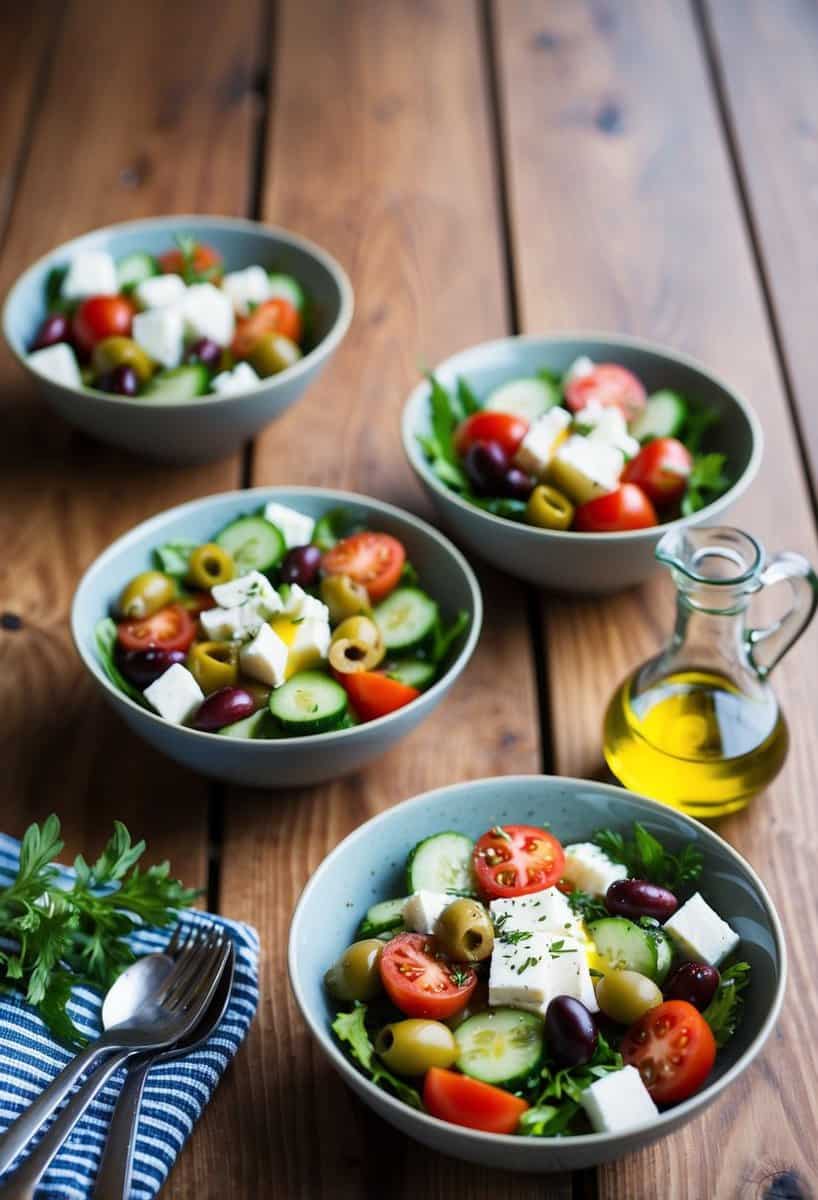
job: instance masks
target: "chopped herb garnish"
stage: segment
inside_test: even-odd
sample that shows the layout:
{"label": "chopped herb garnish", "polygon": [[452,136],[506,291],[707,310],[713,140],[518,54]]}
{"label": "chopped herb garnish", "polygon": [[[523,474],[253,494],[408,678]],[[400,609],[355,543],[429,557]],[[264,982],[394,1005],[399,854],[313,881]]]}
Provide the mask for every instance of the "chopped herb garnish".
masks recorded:
{"label": "chopped herb garnish", "polygon": [[523,974],[529,967],[538,965],[541,960],[541,956],[528,956],[518,967],[516,973],[519,975]]}
{"label": "chopped herb garnish", "polygon": [[531,931],[514,930],[510,930],[500,934],[499,939],[502,943],[516,945],[524,941],[530,940],[532,936]]}
{"label": "chopped herb garnish", "polygon": [[576,947],[566,946],[564,939],[558,939],[550,944],[549,949],[549,954],[552,959],[557,958],[562,955],[576,953]]}

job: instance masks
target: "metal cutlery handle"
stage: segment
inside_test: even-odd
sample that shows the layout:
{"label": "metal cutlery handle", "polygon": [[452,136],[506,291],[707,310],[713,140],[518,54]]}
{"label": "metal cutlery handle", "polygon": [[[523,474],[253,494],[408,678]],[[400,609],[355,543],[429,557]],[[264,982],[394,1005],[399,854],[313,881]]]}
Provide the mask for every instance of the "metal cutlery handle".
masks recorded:
{"label": "metal cutlery handle", "polygon": [[128,1200],[130,1188],[139,1112],[147,1075],[159,1055],[152,1055],[134,1061],[128,1071],[125,1083],[116,1103],[93,1193],[93,1200]]}

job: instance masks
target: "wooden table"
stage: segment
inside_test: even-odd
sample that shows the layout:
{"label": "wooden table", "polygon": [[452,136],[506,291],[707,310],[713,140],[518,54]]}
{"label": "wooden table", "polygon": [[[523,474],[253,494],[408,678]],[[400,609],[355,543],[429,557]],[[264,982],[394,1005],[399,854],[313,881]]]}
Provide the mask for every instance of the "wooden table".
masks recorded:
{"label": "wooden table", "polygon": [[417,792],[467,777],[541,770],[590,777],[601,772],[599,720],[606,697],[620,677],[658,645],[671,617],[662,581],[603,602],[558,602],[483,570],[488,613],[479,653],[439,716],[367,772],[326,787],[285,795],[229,790],[180,770],[145,747],[110,715],[81,670],[67,631],[67,608],[80,573],[112,539],[145,517],[183,499],[258,483],[304,483],[353,488],[426,512],[399,447],[398,414],[419,366],[501,333],[604,328],[654,337],[699,357],[746,394],[762,416],[767,444],[762,474],[733,517],[775,549],[796,548],[816,560],[818,212],[818,6],[800,0],[380,0],[175,0],[32,1],[3,7],[0,47],[0,227],[3,293],[23,266],[65,238],[111,221],[168,212],[245,214],[298,230],[330,248],[349,269],[358,297],[354,327],[331,369],[299,405],[237,458],[192,470],[147,466],[74,434],[41,406],[6,353],[2,360],[2,608],[24,615],[22,630],[2,632],[3,829],[15,834],[53,809],[62,815],[70,851],[94,852],[117,816],[190,882],[206,887],[210,908],[256,924],[264,945],[261,1009],[251,1034],[174,1171],[167,1192],[177,1198],[532,1200],[813,1196],[818,1188],[818,1052],[815,1039],[816,630],[802,641],[775,679],[794,737],[787,770],[751,811],[723,823],[722,831],[759,869],[786,919],[793,971],[782,1020],[765,1053],[735,1088],[681,1133],[619,1164],[578,1176],[516,1177],[471,1168],[414,1147],[355,1103],[312,1046],[287,988],[284,953],[290,912],[304,881],[332,846],[364,818]]}

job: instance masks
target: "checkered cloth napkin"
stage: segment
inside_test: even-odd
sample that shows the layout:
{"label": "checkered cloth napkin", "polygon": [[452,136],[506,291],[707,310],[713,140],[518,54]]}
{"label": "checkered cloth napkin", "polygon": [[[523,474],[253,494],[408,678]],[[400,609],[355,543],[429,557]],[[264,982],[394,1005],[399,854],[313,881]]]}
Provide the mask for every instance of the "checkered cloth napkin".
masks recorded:
{"label": "checkered cloth napkin", "polygon": [[[149,1200],[159,1192],[176,1158],[250,1026],[258,1003],[258,936],[251,927],[192,910],[181,917],[183,924],[215,923],[223,927],[233,940],[236,952],[235,979],[227,1012],[215,1033],[201,1049],[184,1058],[154,1067],[147,1079],[139,1120],[130,1200]],[[73,1053],[55,1040],[36,1012],[14,993],[0,993],[0,1132],[4,1132],[71,1059]],[[124,1069],[113,1076],[76,1126],[48,1170],[36,1194],[43,1200],[85,1200],[90,1196],[113,1110],[124,1076]],[[101,1033],[101,996],[86,987],[78,987],[68,1007],[71,1018],[90,1040]],[[20,843],[0,833],[0,886],[8,884],[16,873]],[[135,933],[129,941],[137,955],[163,950],[170,932],[146,928]],[[67,868],[61,868],[67,878],[74,874]]]}

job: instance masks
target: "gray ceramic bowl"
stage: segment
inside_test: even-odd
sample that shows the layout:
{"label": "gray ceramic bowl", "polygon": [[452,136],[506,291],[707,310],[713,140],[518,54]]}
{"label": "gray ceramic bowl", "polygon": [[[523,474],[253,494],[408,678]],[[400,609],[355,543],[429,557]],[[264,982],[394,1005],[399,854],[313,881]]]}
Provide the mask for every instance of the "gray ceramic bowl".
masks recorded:
{"label": "gray ceramic bowl", "polygon": [[611,534],[595,534],[543,530],[497,517],[464,501],[442,483],[432,471],[416,438],[429,430],[429,384],[423,380],[408,397],[402,419],[403,442],[409,461],[449,532],[469,550],[476,552],[499,569],[542,587],[570,593],[607,593],[641,582],[655,569],[654,550],[662,534],[670,527],[714,522],[747,488],[757,472],[762,454],[762,434],[758,419],[748,404],[726,385],[694,361],[665,348],[619,335],[574,333],[565,335],[512,337],[473,346],[444,361],[434,371],[444,386],[451,388],[462,375],[481,398],[510,378],[535,374],[542,366],[562,374],[579,355],[588,355],[596,361],[614,361],[634,371],[650,392],[668,388],[717,408],[722,420],[712,436],[713,446],[728,455],[727,469],[735,482],[725,494],[693,516],[645,530]]}
{"label": "gray ceramic bowl", "polygon": [[[317,783],[353,771],[384,752],[409,733],[437,707],[469,661],[480,634],[483,604],[477,580],[465,559],[444,537],[420,520],[388,504],[351,493],[294,487],[277,487],[230,492],[183,504],[143,522],[111,545],[90,567],[80,582],[72,605],[71,630],[80,658],[110,704],[136,733],[174,760],[205,775],[228,782],[271,788]],[[471,619],[445,675],[407,707],[371,722],[348,729],[304,737],[274,740],[248,740],[201,732],[167,722],[129,699],[108,680],[98,657],[94,633],[97,622],[106,615],[128,579],[151,565],[151,552],[163,542],[179,539],[207,541],[225,524],[273,499],[317,518],[331,508],[342,506],[355,518],[401,539],[425,589],[439,601],[444,615],[450,618],[463,608]]]}
{"label": "gray ceramic bowl", "polygon": [[[347,332],[353,313],[353,292],[345,271],[328,253],[307,240],[280,229],[241,219],[179,215],[113,225],[66,242],[28,268],[13,285],[3,309],[3,330],[9,346],[42,395],[66,421],[101,440],[150,458],[177,463],[205,461],[230,454],[295,402],[326,365]],[[106,394],[95,390],[62,386],[46,379],[26,365],[25,354],[45,313],[44,286],[51,268],[65,265],[75,252],[85,249],[106,249],[117,258],[139,250],[157,254],[174,246],[174,236],[183,233],[214,246],[224,257],[228,271],[258,263],[294,275],[304,287],[314,305],[315,346],[296,365],[242,393],[226,396],[210,394],[182,403],[162,403],[160,413],[155,402]]]}
{"label": "gray ceramic bowl", "polygon": [[[435,790],[393,807],[358,828],[335,848],[311,877],[294,912],[289,939],[289,970],[292,988],[305,1021],[332,1065],[367,1105],[402,1132],[433,1149],[482,1165],[532,1172],[587,1168],[630,1153],[676,1130],[700,1112],[743,1073],[762,1048],[774,1026],[785,991],[786,953],[781,924],[767,893],[753,870],[729,845],[704,826],[670,808],[609,785],[566,778],[523,776],[479,780]],[[707,1086],[695,1096],[659,1116],[655,1122],[621,1135],[596,1134],[545,1139],[486,1134],[449,1124],[412,1109],[372,1084],[351,1064],[330,1033],[334,1009],[323,988],[323,973],[353,939],[358,922],[372,902],[404,893],[403,871],[407,854],[422,837],[452,828],[475,838],[498,822],[547,823],[564,842],[584,840],[602,826],[629,833],[637,819],[674,850],[693,842],[704,854],[703,893],[741,936],[740,955],[752,965],[752,976],[740,1029],[719,1056]]]}

